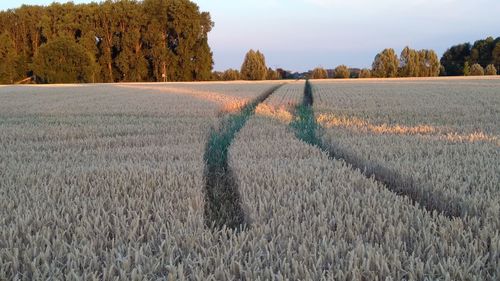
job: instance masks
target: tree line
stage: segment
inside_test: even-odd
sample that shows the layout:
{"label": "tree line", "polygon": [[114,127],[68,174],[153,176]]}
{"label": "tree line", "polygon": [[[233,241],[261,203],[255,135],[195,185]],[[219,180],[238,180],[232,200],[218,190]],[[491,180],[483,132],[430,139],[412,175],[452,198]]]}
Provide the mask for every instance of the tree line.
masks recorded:
{"label": "tree line", "polygon": [[435,50],[415,50],[407,46],[402,51],[398,57],[394,49],[388,48],[377,54],[374,59],[371,69],[352,69],[342,64],[333,70],[329,71],[321,67],[317,67],[308,73],[308,77],[315,79],[338,78],[369,78],[373,77],[380,78],[405,77],[422,77],[474,75],[497,75],[500,70],[500,37],[493,39],[493,37],[489,37],[483,40],[478,40],[474,44],[466,43],[455,45],[449,48],[439,60]]}
{"label": "tree line", "polygon": [[213,72],[213,80],[225,81],[234,80],[276,80],[286,78],[284,74],[284,70],[280,69],[274,70],[271,68],[266,66],[266,62],[264,54],[259,51],[260,50],[255,51],[251,48],[246,54],[240,70],[232,69],[228,69],[223,72]]}
{"label": "tree line", "polygon": [[39,82],[117,82],[166,81],[187,81],[210,80],[212,76],[213,59],[207,36],[214,24],[208,12],[201,12],[196,4],[188,0],[146,0],[142,1],[128,0],[114,1],[108,0],[100,3],[80,4],[67,3],[63,4],[54,3],[49,6],[30,6],[24,5],[19,8],[0,12],[0,55],[3,59],[0,65],[0,83],[12,83],[30,76],[36,77]]}
{"label": "tree line", "polygon": [[441,63],[444,69],[444,74],[452,76],[469,75],[480,75],[481,71],[491,75],[493,72],[497,73],[500,69],[500,37],[494,38],[489,36],[488,38],[480,40],[474,42],[474,44],[466,43],[455,45],[448,49],[443,55],[441,59]]}
{"label": "tree line", "polygon": [[0,55],[3,59],[0,63],[0,83],[13,83],[31,76],[39,83],[108,82],[196,81],[211,80],[268,80],[307,77],[318,79],[327,78],[414,77],[468,75],[495,75],[500,69],[500,38],[489,37],[475,42],[459,44],[449,48],[440,59],[434,50],[415,50],[406,46],[398,56],[394,49],[388,48],[377,54],[370,69],[353,69],[343,64],[329,71],[319,67],[305,74],[295,73],[281,69],[274,70],[266,66],[265,57],[260,51],[249,50],[240,69],[229,69],[223,72],[212,71],[213,65],[212,53],[208,41],[208,34],[214,25],[208,12],[201,12],[196,4],[188,0],[107,0],[101,3],[79,4],[68,3],[64,4],[53,3],[49,6],[32,6],[24,5],[19,8],[0,12]]}

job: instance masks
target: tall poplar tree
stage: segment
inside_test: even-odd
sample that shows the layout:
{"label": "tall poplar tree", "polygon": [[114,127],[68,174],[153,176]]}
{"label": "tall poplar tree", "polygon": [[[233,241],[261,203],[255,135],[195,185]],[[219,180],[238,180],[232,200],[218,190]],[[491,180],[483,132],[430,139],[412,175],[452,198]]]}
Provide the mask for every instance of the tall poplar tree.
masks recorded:
{"label": "tall poplar tree", "polygon": [[399,60],[393,48],[384,49],[381,53],[377,54],[372,65],[372,76],[383,78],[388,77],[396,77],[398,73]]}
{"label": "tall poplar tree", "polygon": [[5,64],[1,65],[0,80],[4,83],[11,83],[33,74],[33,61],[42,47],[62,38],[70,39],[79,46],[85,49],[92,62],[94,75],[90,81],[95,82],[146,81],[163,81],[164,77],[170,81],[211,80],[213,64],[212,54],[208,41],[208,34],[214,26],[209,13],[200,11],[196,4],[188,0],[106,0],[100,3],[81,4],[65,3],[54,3],[48,6],[23,6],[19,8],[0,12],[0,35],[2,35],[1,49]]}
{"label": "tall poplar tree", "polygon": [[265,80],[267,75],[267,68],[264,55],[259,51],[254,51],[252,48],[246,55],[240,71],[242,79],[247,80]]}

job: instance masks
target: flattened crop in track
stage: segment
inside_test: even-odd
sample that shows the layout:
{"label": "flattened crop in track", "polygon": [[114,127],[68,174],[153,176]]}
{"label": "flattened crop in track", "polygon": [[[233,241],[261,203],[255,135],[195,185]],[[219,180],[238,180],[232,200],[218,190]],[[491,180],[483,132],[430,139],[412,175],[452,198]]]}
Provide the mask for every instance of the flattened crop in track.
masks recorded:
{"label": "flattened crop in track", "polygon": [[253,115],[257,106],[266,99],[282,85],[277,85],[269,89],[252,102],[247,105],[240,111],[223,117],[218,130],[212,129],[206,148],[204,158],[206,163],[205,174],[205,222],[207,227],[216,228],[222,228],[224,227],[237,230],[244,228],[246,224],[245,215],[241,207],[238,189],[231,170],[228,164],[228,150],[231,143],[236,135],[245,124],[249,117]]}

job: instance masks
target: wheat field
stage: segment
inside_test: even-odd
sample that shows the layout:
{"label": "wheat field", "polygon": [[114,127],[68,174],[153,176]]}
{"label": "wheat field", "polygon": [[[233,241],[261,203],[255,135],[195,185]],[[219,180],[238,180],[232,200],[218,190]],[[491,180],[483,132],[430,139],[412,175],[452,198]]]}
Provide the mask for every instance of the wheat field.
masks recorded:
{"label": "wheat field", "polygon": [[354,85],[325,82],[312,83],[316,94],[315,111],[318,122],[326,128],[324,138],[326,142],[337,146],[347,154],[360,156],[368,169],[378,169],[382,166],[393,170],[407,178],[411,178],[415,183],[406,185],[414,192],[424,201],[431,201],[432,207],[445,212],[471,220],[477,219],[483,227],[490,225],[497,230],[500,226],[500,131],[500,79],[490,79],[486,80],[423,80],[418,83],[406,82],[363,83]]}
{"label": "wheat field", "polygon": [[[311,80],[313,101],[310,112],[315,122],[311,128],[321,142],[312,146],[296,131],[305,97],[305,81],[288,81],[252,110],[246,108],[282,82],[251,82],[9,86],[0,89],[0,280],[498,280],[500,276],[500,224],[499,153],[500,79],[475,79],[372,79],[352,81]],[[223,139],[228,148],[226,173],[238,196],[230,198],[221,193],[217,197],[240,206],[246,223],[239,228],[212,228],[207,220],[207,161],[204,157],[211,135],[223,132],[231,116],[243,122],[233,139]],[[382,173],[399,184],[397,191],[366,172]]]}
{"label": "wheat field", "polygon": [[254,83],[224,84],[210,84],[154,86],[149,85],[43,86],[5,87],[0,91],[0,280],[45,280],[49,279],[112,280],[179,278],[192,273],[205,252],[217,242],[215,236],[205,230],[203,219],[203,155],[210,128],[216,125],[217,116],[223,110],[237,107],[257,96],[269,87],[270,83]]}

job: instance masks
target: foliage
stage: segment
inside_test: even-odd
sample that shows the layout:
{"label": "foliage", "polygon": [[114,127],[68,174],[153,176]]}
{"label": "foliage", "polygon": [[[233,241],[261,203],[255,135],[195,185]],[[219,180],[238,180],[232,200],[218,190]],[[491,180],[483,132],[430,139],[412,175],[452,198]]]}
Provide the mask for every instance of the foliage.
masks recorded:
{"label": "foliage", "polygon": [[255,51],[251,49],[246,55],[240,71],[242,79],[247,80],[265,80],[267,75],[267,68],[264,56],[259,50]]}
{"label": "foliage", "polygon": [[273,68],[269,68],[267,71],[267,75],[266,80],[277,80],[281,79],[279,72],[276,70],[271,69]]}
{"label": "foliage", "polygon": [[490,64],[492,64],[498,69],[500,65],[500,37],[495,38],[489,37],[483,40],[478,40],[472,45],[468,43],[459,44],[451,47],[444,53],[441,59],[441,64],[444,66],[446,74],[451,76],[464,75],[468,75],[463,71],[467,61],[469,66],[477,63],[484,67]]}
{"label": "foliage", "polygon": [[63,4],[54,3],[46,7],[24,5],[17,9],[0,12],[0,34],[15,34],[15,36],[3,37],[8,41],[4,45],[15,46],[9,52],[16,61],[9,60],[5,67],[13,70],[15,79],[24,78],[32,73],[32,63],[42,46],[60,38],[70,38],[85,49],[97,64],[95,82],[156,81],[190,81],[210,80],[213,63],[212,53],[208,44],[207,34],[211,31],[213,24],[209,13],[199,11],[199,7],[189,0],[150,0],[140,1],[130,0],[112,1],[108,0],[100,3],[80,4],[67,3]]}
{"label": "foliage", "polygon": [[345,79],[350,77],[350,72],[349,68],[345,65],[339,65],[341,66],[337,66],[334,71],[334,78],[338,78]]}
{"label": "foliage", "polygon": [[496,40],[492,37],[488,37],[483,40],[479,40],[475,41],[472,47],[469,60],[470,64],[472,65],[476,63],[480,64],[482,66],[486,66],[493,61],[493,51],[497,42],[500,43],[500,37]]}
{"label": "foliage", "polygon": [[489,64],[485,69],[485,75],[497,75],[497,70],[493,64]]}
{"label": "foliage", "polygon": [[470,54],[471,45],[468,43],[453,46],[444,53],[441,59],[441,63],[444,67],[447,75],[453,76],[460,75],[464,75],[464,70],[463,68]]}
{"label": "foliage", "polygon": [[240,74],[238,70],[233,69],[229,69],[225,71],[224,72],[222,75],[222,80],[226,81],[235,80],[239,80],[240,78]]}
{"label": "foliage", "polygon": [[492,52],[492,63],[498,71],[499,69],[500,71],[500,40],[498,37],[497,39],[498,43],[496,43],[495,47]]}
{"label": "foliage", "polygon": [[361,69],[359,74],[359,78],[371,78],[371,72],[370,70],[365,68],[366,69]]}
{"label": "foliage", "polygon": [[225,80],[223,78],[224,73],[219,71],[212,71],[210,78],[211,81],[221,81]]}
{"label": "foliage", "polygon": [[390,48],[388,49],[384,49],[381,53],[377,54],[372,65],[372,75],[375,77],[384,78],[388,78],[397,77],[398,71],[399,61],[394,49]]}
{"label": "foliage", "polygon": [[471,69],[468,61],[467,60],[464,64],[463,69],[463,75],[466,76],[470,76],[471,74]]}
{"label": "foliage", "polygon": [[484,74],[484,70],[482,66],[480,64],[476,63],[477,64],[473,64],[470,68],[470,75],[473,76],[483,76]]}
{"label": "foliage", "polygon": [[400,60],[399,77],[431,77],[438,76],[440,72],[441,66],[437,54],[432,50],[427,50],[423,49],[418,51],[405,46],[401,53]]}
{"label": "foliage", "polygon": [[326,79],[328,76],[327,72],[324,68],[320,67],[316,67],[312,72],[310,75],[310,79]]}
{"label": "foliage", "polygon": [[32,67],[35,75],[45,83],[82,83],[95,81],[95,74],[96,67],[89,53],[81,46],[70,39],[62,37],[54,40],[49,43],[43,45],[35,56]]}
{"label": "foliage", "polygon": [[0,66],[0,83],[6,84],[10,84],[15,82],[16,78],[20,77],[16,73],[15,65],[17,56],[15,52],[15,46],[14,46],[10,36],[8,33],[0,34],[0,56],[2,59]]}

